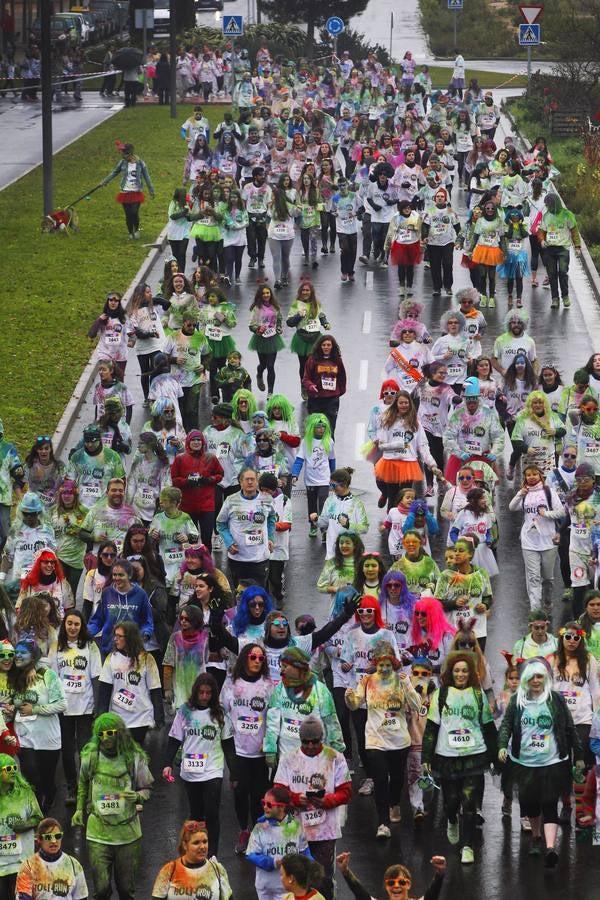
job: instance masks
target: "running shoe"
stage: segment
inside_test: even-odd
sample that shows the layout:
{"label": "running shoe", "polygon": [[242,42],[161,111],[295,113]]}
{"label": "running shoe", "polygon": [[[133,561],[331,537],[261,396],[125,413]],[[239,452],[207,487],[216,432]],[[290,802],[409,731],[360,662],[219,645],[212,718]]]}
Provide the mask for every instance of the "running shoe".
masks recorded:
{"label": "running shoe", "polygon": [[321,254],[328,254],[328,248],[324,246],[322,246],[321,250]]}
{"label": "running shoe", "polygon": [[361,255],[360,257],[359,255],[359,260],[363,265],[367,265],[369,264],[369,260],[367,256],[363,255]]}
{"label": "running shoe", "polygon": [[265,384],[264,379],[262,375],[257,374],[257,386],[260,391],[263,392],[265,391]]}
{"label": "running shoe", "polygon": [[512,812],[512,800],[505,797],[502,806],[501,813],[503,818],[511,818]]}
{"label": "running shoe", "polygon": [[558,309],[560,305],[560,302],[558,297],[553,297],[551,301],[551,306],[550,304],[551,309]]}
{"label": "running shoe", "polygon": [[390,823],[399,823],[401,820],[401,809],[400,805],[395,805],[390,808]]}
{"label": "running shoe", "polygon": [[384,508],[386,504],[386,499],[385,495],[381,494],[378,500],[378,508]]}
{"label": "running shoe", "polygon": [[495,308],[496,306],[496,302],[494,297],[490,296],[488,299],[488,307],[491,308]]}
{"label": "running shoe", "polygon": [[529,856],[534,856],[536,857],[541,855],[543,847],[542,846],[542,840],[541,836],[533,838],[530,847],[529,852]]}
{"label": "running shoe", "polygon": [[461,854],[461,864],[474,864],[474,852],[472,848],[468,846],[463,846]]}
{"label": "running shoe", "polygon": [[558,862],[558,853],[554,847],[550,847],[546,849],[544,864],[545,868],[555,868]]}
{"label": "running shoe", "polygon": [[348,275],[344,273],[342,273],[341,276],[341,281],[343,282],[347,282],[348,280]]}
{"label": "running shoe", "polygon": [[571,302],[569,297],[568,296],[562,298],[563,306],[564,308],[568,308],[571,306]]}
{"label": "running shoe", "polygon": [[391,831],[389,827],[383,824],[378,827],[376,834],[376,839],[387,839],[391,838]]}
{"label": "running shoe", "polygon": [[223,541],[220,535],[216,534],[217,535],[213,535],[212,542],[212,552],[218,552],[222,551],[223,547]]}
{"label": "running shoe", "polygon": [[532,830],[530,821],[528,817],[521,817],[520,822],[522,832],[530,833]]}
{"label": "running shoe", "polygon": [[248,264],[248,268],[254,269],[256,266],[257,261],[256,258],[252,257],[249,260]]}
{"label": "running shoe", "polygon": [[309,537],[313,538],[317,536],[318,532],[318,530],[317,526],[313,524],[313,525],[310,526],[309,531]]}
{"label": "running shoe", "polygon": [[373,794],[374,788],[374,783],[372,778],[367,777],[363,781],[360,786],[358,790],[358,794],[362,796],[369,796]]}
{"label": "running shoe", "polygon": [[459,843],[459,825],[458,821],[454,823],[448,822],[447,825],[447,838],[449,843],[454,846]]}
{"label": "running shoe", "polygon": [[481,308],[486,308],[488,304],[488,299],[486,295],[480,295],[480,299],[479,306]]}

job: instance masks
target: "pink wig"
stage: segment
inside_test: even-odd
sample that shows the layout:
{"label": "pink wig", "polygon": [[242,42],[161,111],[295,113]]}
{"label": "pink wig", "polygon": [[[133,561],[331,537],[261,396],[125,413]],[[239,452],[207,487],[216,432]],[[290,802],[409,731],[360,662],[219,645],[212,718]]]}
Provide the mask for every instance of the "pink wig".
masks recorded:
{"label": "pink wig", "polygon": [[415,603],[411,629],[411,641],[414,646],[424,642],[420,623],[415,616],[416,612],[426,611],[426,621],[425,632],[432,649],[437,650],[446,633],[454,635],[457,629],[446,619],[441,601],[432,596],[423,596]]}

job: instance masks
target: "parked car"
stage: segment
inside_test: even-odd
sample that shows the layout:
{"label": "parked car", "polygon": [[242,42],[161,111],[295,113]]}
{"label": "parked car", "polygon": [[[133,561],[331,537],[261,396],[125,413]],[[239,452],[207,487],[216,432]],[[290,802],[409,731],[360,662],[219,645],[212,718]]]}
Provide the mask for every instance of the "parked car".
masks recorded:
{"label": "parked car", "polygon": [[77,14],[65,13],[58,13],[54,16],[64,23],[69,35],[70,42],[72,47],[78,46],[79,44],[83,43],[82,30],[82,20]]}
{"label": "parked car", "polygon": [[223,11],[223,0],[195,0],[195,8],[196,12],[199,12],[211,10]]}
{"label": "parked car", "polygon": [[[55,44],[61,36],[68,32],[68,27],[65,22],[53,16],[51,19],[51,40],[52,44]],[[39,17],[33,20],[30,30],[33,41],[39,45],[41,41],[41,21]]]}
{"label": "parked car", "polygon": [[86,7],[80,6],[74,6],[70,8],[72,13],[78,13],[82,15],[88,30],[88,43],[92,44],[98,42],[101,38],[100,30],[94,14],[89,11]]}
{"label": "parked car", "polygon": [[82,12],[72,10],[67,14],[58,13],[57,15],[67,15],[78,18],[80,25],[81,44],[86,45],[90,43],[90,29]]}

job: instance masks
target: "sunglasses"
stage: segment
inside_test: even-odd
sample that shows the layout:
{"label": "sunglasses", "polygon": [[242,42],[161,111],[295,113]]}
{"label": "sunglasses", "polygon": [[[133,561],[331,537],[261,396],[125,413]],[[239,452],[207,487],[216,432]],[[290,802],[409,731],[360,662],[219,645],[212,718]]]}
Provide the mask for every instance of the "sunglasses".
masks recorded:
{"label": "sunglasses", "polygon": [[575,459],[577,458],[577,454],[573,454],[565,453],[563,454],[563,458],[568,459]]}
{"label": "sunglasses", "polygon": [[258,662],[262,662],[265,660],[265,656],[262,654],[249,654],[248,659],[252,661]]}
{"label": "sunglasses", "polygon": [[248,606],[251,607],[263,607],[264,605],[264,601],[262,600],[252,600],[248,602]]}
{"label": "sunglasses", "polygon": [[50,841],[55,841],[62,840],[63,836],[63,832],[57,832],[55,833],[44,833],[39,836],[41,840]]}
{"label": "sunglasses", "polygon": [[116,553],[111,551],[102,551],[99,556],[110,558],[116,558]]}
{"label": "sunglasses", "polygon": [[459,475],[458,478],[459,481],[468,481],[473,480],[473,476],[470,475],[466,476],[462,475],[464,476]]}
{"label": "sunglasses", "polygon": [[18,770],[18,766],[15,764],[9,764],[1,767],[1,771],[4,773],[16,773]]}
{"label": "sunglasses", "polygon": [[284,619],[274,619],[271,624],[274,626],[279,627],[286,627],[290,626],[288,620]]}
{"label": "sunglasses", "polygon": [[0,660],[9,659],[13,659],[15,655],[15,651],[10,651],[6,650],[8,651],[0,651]]}
{"label": "sunglasses", "polygon": [[568,632],[563,635],[563,636],[565,640],[578,642],[578,644],[581,640],[581,636],[573,633]]}
{"label": "sunglasses", "polygon": [[263,808],[267,808],[284,807],[286,806],[286,804],[278,802],[273,802],[262,799],[261,802]]}
{"label": "sunglasses", "polygon": [[425,617],[427,616],[427,612],[425,611],[415,611],[415,615],[419,617]]}
{"label": "sunglasses", "polygon": [[36,442],[41,443],[50,442],[51,440],[50,436],[46,435],[40,435],[36,437]]}
{"label": "sunglasses", "polygon": [[375,610],[374,608],[361,608],[357,610],[359,616],[361,615],[374,614]]}
{"label": "sunglasses", "polygon": [[425,670],[413,669],[412,674],[416,677],[424,678],[429,676],[432,674],[430,670]]}
{"label": "sunglasses", "polygon": [[188,617],[180,615],[179,619],[181,623],[182,622],[188,622],[190,621]]}
{"label": "sunglasses", "polygon": [[118,732],[118,729],[104,729],[106,730],[101,730],[99,733],[100,738],[110,737],[114,737]]}
{"label": "sunglasses", "polygon": [[400,877],[395,879],[391,878],[385,880],[385,885],[388,887],[405,886],[411,884],[409,880]]}

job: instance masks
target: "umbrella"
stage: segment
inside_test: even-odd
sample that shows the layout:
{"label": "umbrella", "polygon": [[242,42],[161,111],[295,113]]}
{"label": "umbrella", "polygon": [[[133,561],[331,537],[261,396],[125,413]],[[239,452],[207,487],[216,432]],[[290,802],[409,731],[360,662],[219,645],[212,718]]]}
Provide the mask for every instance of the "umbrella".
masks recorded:
{"label": "umbrella", "polygon": [[124,69],[131,69],[141,65],[143,58],[143,53],[140,49],[132,47],[127,47],[118,50],[112,57],[112,63],[115,68]]}

